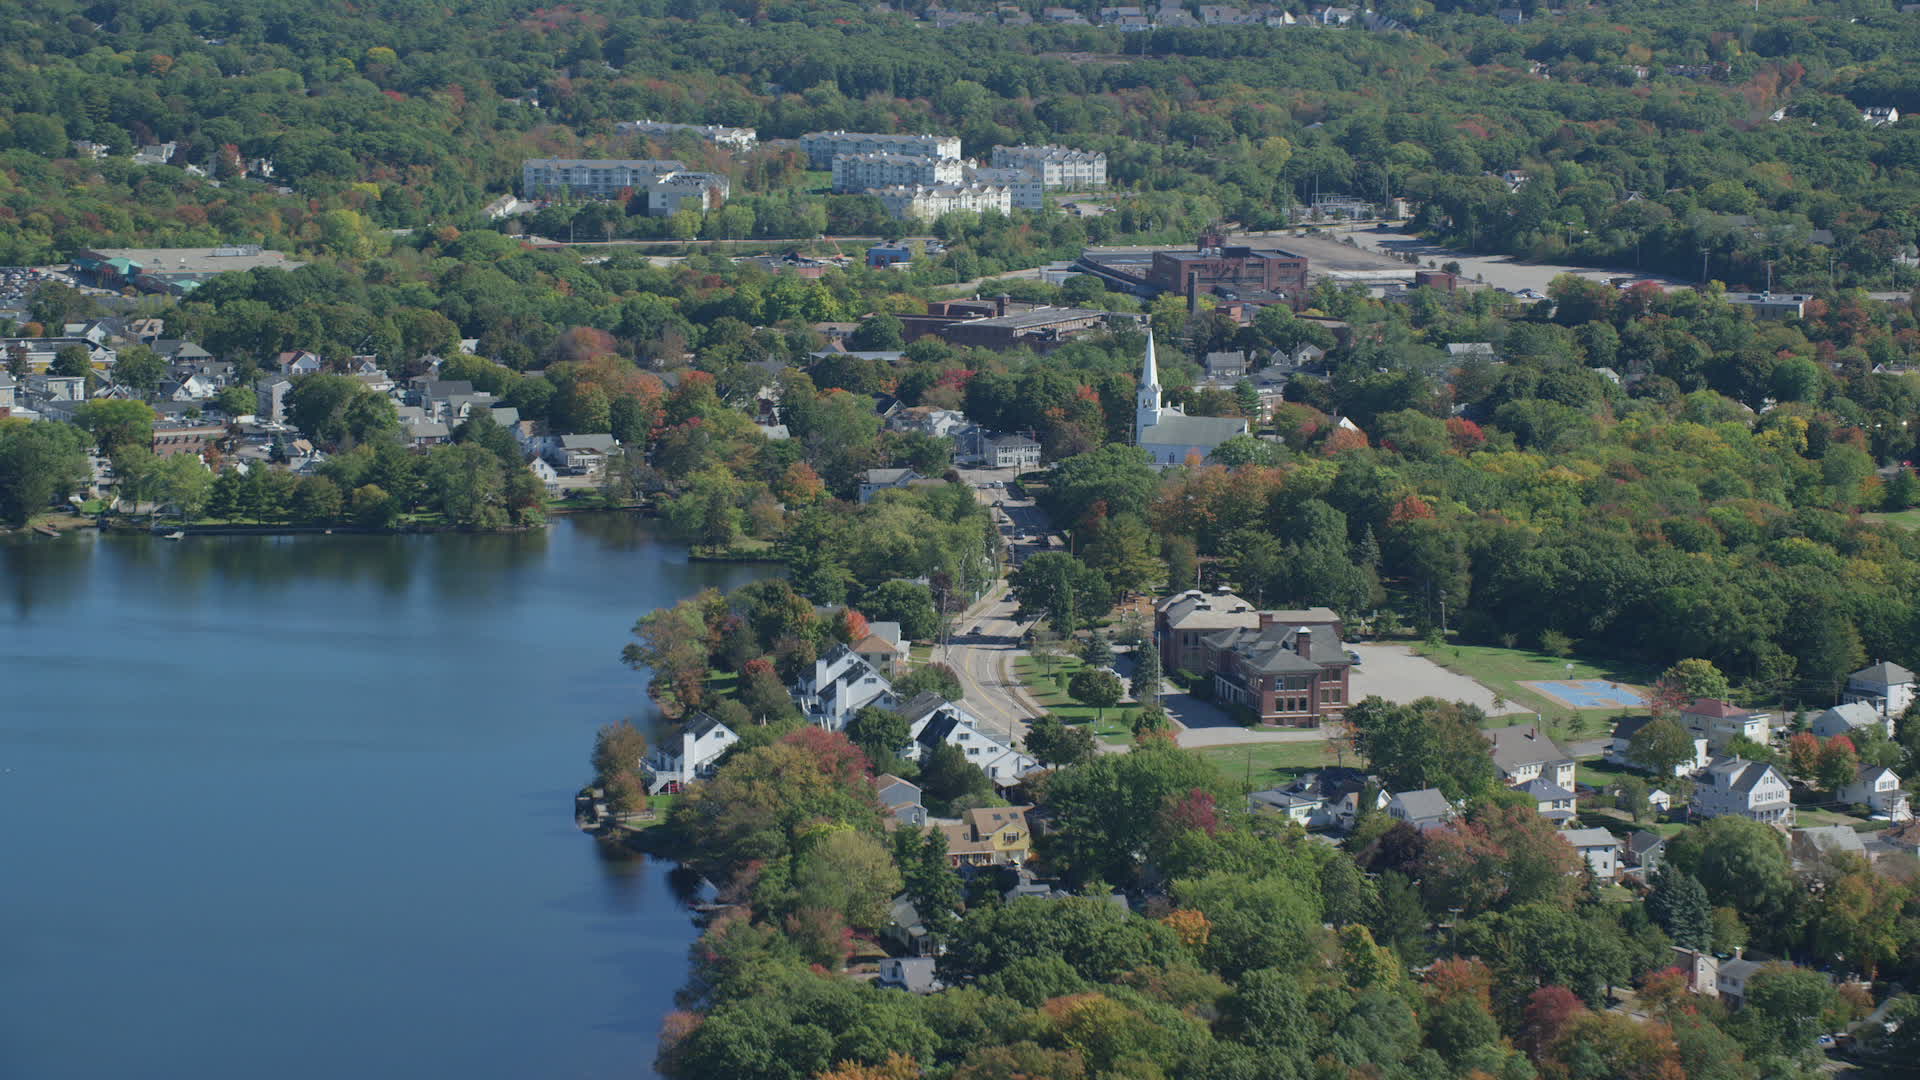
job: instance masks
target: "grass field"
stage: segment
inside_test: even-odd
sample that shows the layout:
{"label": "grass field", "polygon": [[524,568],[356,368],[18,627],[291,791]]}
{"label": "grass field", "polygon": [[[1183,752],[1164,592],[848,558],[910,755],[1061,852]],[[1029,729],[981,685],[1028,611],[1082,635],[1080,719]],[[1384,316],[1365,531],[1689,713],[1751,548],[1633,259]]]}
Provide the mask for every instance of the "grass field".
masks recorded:
{"label": "grass field", "polygon": [[1920,508],[1916,508],[1892,513],[1871,513],[1861,514],[1862,518],[1868,521],[1894,525],[1909,529],[1920,529]]}
{"label": "grass field", "polygon": [[1041,707],[1068,723],[1088,723],[1096,737],[1111,743],[1129,746],[1132,742],[1132,723],[1139,710],[1135,707],[1118,706],[1104,710],[1103,716],[1097,709],[1080,704],[1065,689],[1072,675],[1085,665],[1076,657],[1055,658],[1050,665],[1030,656],[1020,656],[1015,659],[1015,673]]}
{"label": "grass field", "polygon": [[[1510,710],[1538,711],[1555,740],[1598,738],[1611,728],[1609,718],[1620,709],[1573,710],[1518,684],[1524,681],[1552,681],[1598,679],[1645,687],[1658,673],[1639,666],[1558,657],[1530,650],[1450,644],[1437,647],[1423,643],[1413,643],[1415,652],[1439,665],[1480,682],[1510,703]],[[1518,722],[1514,717],[1496,721],[1493,727]]]}
{"label": "grass field", "polygon": [[[1261,790],[1287,781],[1303,773],[1326,766],[1340,764],[1331,743],[1323,741],[1308,742],[1260,743],[1203,748],[1193,751],[1213,762],[1224,775],[1236,780],[1250,779],[1253,790]],[[1347,764],[1355,764],[1353,755],[1348,753]]]}

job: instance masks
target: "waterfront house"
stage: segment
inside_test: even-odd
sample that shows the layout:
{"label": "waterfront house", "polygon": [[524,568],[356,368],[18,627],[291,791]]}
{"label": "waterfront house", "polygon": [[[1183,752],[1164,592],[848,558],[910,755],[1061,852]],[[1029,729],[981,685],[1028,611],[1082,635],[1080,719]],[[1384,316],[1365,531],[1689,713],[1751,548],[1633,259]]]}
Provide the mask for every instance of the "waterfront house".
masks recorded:
{"label": "waterfront house", "polygon": [[869,705],[891,709],[897,702],[890,681],[849,647],[843,644],[834,647],[799,678],[791,690],[795,702],[810,722],[833,731],[841,730],[858,710]]}
{"label": "waterfront house", "polygon": [[677,793],[686,784],[698,779],[710,778],[720,757],[738,741],[738,735],[712,716],[703,712],[686,722],[676,735],[655,745],[642,763],[650,794]]}

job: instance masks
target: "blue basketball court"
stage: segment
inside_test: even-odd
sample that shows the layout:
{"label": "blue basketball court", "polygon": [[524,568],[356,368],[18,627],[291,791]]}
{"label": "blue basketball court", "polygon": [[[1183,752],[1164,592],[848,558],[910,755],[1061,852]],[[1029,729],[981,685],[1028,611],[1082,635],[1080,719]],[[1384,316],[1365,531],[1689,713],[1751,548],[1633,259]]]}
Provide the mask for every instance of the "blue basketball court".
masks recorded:
{"label": "blue basketball court", "polygon": [[1519,684],[1544,694],[1563,705],[1573,708],[1643,708],[1646,703],[1641,694],[1632,687],[1602,680],[1571,680],[1567,681],[1527,681]]}

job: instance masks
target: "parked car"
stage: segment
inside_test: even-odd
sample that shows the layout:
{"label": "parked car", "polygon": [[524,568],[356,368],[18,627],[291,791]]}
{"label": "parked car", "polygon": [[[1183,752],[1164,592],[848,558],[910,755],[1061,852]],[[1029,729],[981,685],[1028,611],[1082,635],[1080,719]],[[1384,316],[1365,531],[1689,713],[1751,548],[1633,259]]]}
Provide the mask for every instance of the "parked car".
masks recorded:
{"label": "parked car", "polygon": [[1347,650],[1347,657],[1352,664],[1358,665],[1362,663],[1362,658],[1355,650]]}

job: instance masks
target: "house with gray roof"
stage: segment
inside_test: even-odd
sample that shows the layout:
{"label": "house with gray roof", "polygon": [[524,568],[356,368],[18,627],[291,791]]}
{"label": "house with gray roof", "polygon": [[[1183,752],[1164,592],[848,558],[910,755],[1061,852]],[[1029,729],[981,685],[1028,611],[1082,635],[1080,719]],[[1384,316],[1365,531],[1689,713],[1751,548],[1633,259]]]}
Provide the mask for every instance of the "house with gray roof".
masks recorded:
{"label": "house with gray roof", "polygon": [[1752,977],[1768,965],[1765,963],[1744,958],[1741,951],[1737,948],[1732,959],[1720,961],[1716,979],[1716,988],[1718,995],[1730,1009],[1738,1009],[1744,1004],[1747,994],[1747,986]]}
{"label": "house with gray roof", "polygon": [[840,731],[858,710],[871,704],[890,709],[897,703],[890,681],[843,643],[815,661],[811,669],[803,673],[790,690],[796,704],[809,721],[831,731]]}
{"label": "house with gray roof", "polygon": [[1896,822],[1911,820],[1913,816],[1910,808],[1907,794],[1901,786],[1901,778],[1891,768],[1875,765],[1862,765],[1857,770],[1855,779],[1835,793],[1838,800],[1843,803],[1867,806],[1876,817],[1883,817]]}
{"label": "house with gray roof", "polygon": [[1423,832],[1444,826],[1454,817],[1454,809],[1437,788],[1428,788],[1392,794],[1386,808],[1388,815],[1396,821],[1406,823]]}
{"label": "house with gray roof", "polygon": [[931,692],[923,692],[896,709],[908,720],[911,741],[905,755],[916,761],[926,761],[938,745],[945,743],[958,747],[970,762],[980,768],[997,786],[1010,787],[1038,766],[1034,758],[1010,747],[1002,735],[991,730],[986,723],[962,707]]}
{"label": "house with gray roof", "polygon": [[1575,792],[1542,777],[1537,777],[1515,789],[1528,797],[1534,804],[1539,814],[1558,825],[1565,826],[1575,815]]}
{"label": "house with gray roof", "polygon": [[711,715],[703,711],[686,722],[675,736],[656,744],[643,761],[643,771],[647,777],[649,794],[678,793],[687,783],[712,777],[721,756],[738,741],[738,735]]}
{"label": "house with gray roof", "polygon": [[1860,702],[1872,705],[1890,720],[1902,714],[1916,699],[1916,677],[1913,672],[1896,663],[1882,661],[1849,675],[1842,699],[1848,702]]}
{"label": "house with gray roof", "polygon": [[1664,856],[1667,837],[1655,830],[1637,830],[1627,837],[1623,857],[1627,866],[1638,868],[1643,875],[1649,876],[1657,870]]}
{"label": "house with gray roof", "polygon": [[884,469],[876,468],[867,470],[863,473],[859,490],[858,501],[863,504],[869,503],[876,493],[883,490],[902,489],[909,487],[916,481],[923,478],[911,468],[894,468]]}
{"label": "house with gray roof", "polygon": [[917,994],[928,994],[943,989],[944,985],[935,975],[936,959],[930,956],[916,956],[900,958],[888,958],[880,962],[879,973],[873,985],[885,989],[898,989]]}
{"label": "house with gray roof", "polygon": [[1864,701],[1856,701],[1841,704],[1823,711],[1814,718],[1810,726],[1812,733],[1824,739],[1839,735],[1853,736],[1862,729],[1875,728],[1883,732],[1888,738],[1893,736],[1893,722],[1872,705]]}
{"label": "house with gray roof", "polygon": [[1211,670],[1211,657],[1203,638],[1222,630],[1259,627],[1259,617],[1252,604],[1221,587],[1212,592],[1198,589],[1187,590],[1159,603],[1156,613],[1156,646],[1160,653],[1164,670],[1200,673]]}
{"label": "house with gray roof", "polygon": [[1726,814],[1734,814],[1767,824],[1791,826],[1793,816],[1789,787],[1784,776],[1773,766],[1736,757],[1716,758],[1699,776],[1690,806],[1692,815],[1697,818],[1708,819]]}
{"label": "house with gray roof", "polygon": [[874,777],[872,781],[878,799],[894,819],[901,824],[918,828],[926,825],[928,815],[923,803],[923,792],[919,786],[889,773]]}
{"label": "house with gray roof", "polygon": [[1827,857],[1842,854],[1854,854],[1866,860],[1869,856],[1861,835],[1849,826],[1833,825],[1792,829],[1789,839],[1789,851],[1796,870],[1804,870],[1814,868]]}
{"label": "house with gray roof", "polygon": [[1554,785],[1570,792],[1575,784],[1575,764],[1572,758],[1534,724],[1525,724],[1485,730],[1481,733],[1492,743],[1491,753],[1501,780],[1510,787],[1522,786],[1537,778],[1545,778]]}
{"label": "house with gray roof", "polygon": [[1619,858],[1621,844],[1619,839],[1606,829],[1591,828],[1587,829],[1567,829],[1559,833],[1561,838],[1583,857],[1588,867],[1599,881],[1609,883],[1617,879],[1620,871]]}

